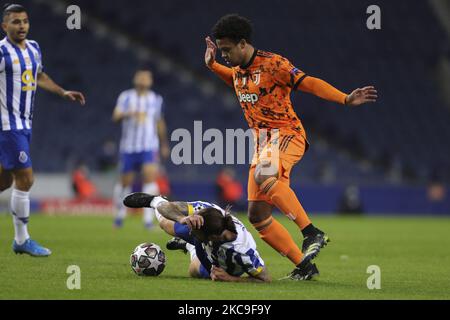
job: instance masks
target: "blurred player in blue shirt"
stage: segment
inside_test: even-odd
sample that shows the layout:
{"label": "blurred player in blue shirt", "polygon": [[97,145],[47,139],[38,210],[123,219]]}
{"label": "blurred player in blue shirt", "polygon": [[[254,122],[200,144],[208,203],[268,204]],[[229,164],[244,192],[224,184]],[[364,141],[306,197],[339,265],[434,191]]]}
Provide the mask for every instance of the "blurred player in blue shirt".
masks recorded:
{"label": "blurred player in blue shirt", "polygon": [[[113,114],[113,121],[122,123],[122,132],[120,144],[120,182],[115,186],[114,195],[114,200],[116,208],[116,217],[114,223],[115,227],[121,227],[126,214],[126,208],[122,205],[122,200],[125,195],[130,193],[136,173],[141,173],[143,180],[143,192],[151,194],[160,194],[156,181],[158,170],[159,152],[165,160],[169,155],[169,148],[165,123],[162,110],[163,98],[152,90],[153,80],[152,73],[146,69],[136,70],[134,77],[134,88],[125,91],[120,94]],[[153,208],[145,208],[143,218],[146,227],[151,228],[153,224],[154,212]]]}

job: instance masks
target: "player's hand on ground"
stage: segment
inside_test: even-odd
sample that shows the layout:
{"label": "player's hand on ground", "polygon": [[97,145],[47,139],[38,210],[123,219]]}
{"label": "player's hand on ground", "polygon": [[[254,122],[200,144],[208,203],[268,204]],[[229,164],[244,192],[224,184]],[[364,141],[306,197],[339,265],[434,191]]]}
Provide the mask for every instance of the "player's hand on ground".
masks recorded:
{"label": "player's hand on ground", "polygon": [[217,47],[210,37],[209,36],[205,38],[207,49],[206,47],[205,58],[205,63],[207,66],[211,66],[214,62],[217,49]]}
{"label": "player's hand on ground", "polygon": [[203,226],[204,222],[204,220],[202,216],[196,215],[191,215],[193,216],[188,216],[181,219],[180,222],[181,224],[185,224],[191,229],[199,229]]}
{"label": "player's hand on ground", "polygon": [[346,101],[346,105],[353,106],[358,106],[365,103],[372,102],[376,102],[377,97],[377,90],[372,86],[367,86],[363,88],[359,88],[355,90],[349,95],[347,96]]}
{"label": "player's hand on ground", "polygon": [[213,265],[211,269],[210,276],[213,281],[231,281],[231,279],[232,277],[223,269],[219,267]]}
{"label": "player's hand on ground", "polygon": [[66,91],[63,93],[63,97],[71,101],[78,101],[80,104],[84,106],[85,104],[85,99],[84,95],[80,92],[74,91]]}

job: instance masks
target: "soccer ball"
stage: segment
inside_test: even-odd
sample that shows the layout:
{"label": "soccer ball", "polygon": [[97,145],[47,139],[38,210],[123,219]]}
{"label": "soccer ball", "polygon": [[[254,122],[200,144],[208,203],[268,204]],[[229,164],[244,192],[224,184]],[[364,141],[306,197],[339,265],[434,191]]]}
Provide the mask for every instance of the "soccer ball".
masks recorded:
{"label": "soccer ball", "polygon": [[136,247],[131,255],[130,260],[131,268],[137,275],[142,276],[157,276],[162,273],[165,267],[166,258],[164,253],[159,246],[153,243],[142,243]]}

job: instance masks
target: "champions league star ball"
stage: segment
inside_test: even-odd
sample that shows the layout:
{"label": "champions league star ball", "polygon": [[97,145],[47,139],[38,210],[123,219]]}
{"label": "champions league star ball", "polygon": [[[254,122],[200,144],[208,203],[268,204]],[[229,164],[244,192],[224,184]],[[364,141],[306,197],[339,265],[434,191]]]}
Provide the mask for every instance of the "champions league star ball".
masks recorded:
{"label": "champions league star ball", "polygon": [[153,243],[143,243],[136,247],[131,255],[130,260],[131,268],[137,275],[142,276],[157,276],[162,273],[165,267],[166,258],[164,253],[159,246]]}

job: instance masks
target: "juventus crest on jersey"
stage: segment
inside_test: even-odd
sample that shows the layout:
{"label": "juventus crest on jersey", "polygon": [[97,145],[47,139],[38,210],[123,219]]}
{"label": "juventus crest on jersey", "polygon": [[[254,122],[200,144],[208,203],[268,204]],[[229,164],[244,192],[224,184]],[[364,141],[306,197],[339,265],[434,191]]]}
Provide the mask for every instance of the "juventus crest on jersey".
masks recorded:
{"label": "juventus crest on jersey", "polygon": [[31,129],[35,93],[37,88],[37,76],[43,69],[41,52],[37,42],[30,40],[26,40],[26,49],[20,48],[11,42],[6,36],[0,43],[0,117],[1,115],[0,128],[1,131],[17,130]]}

